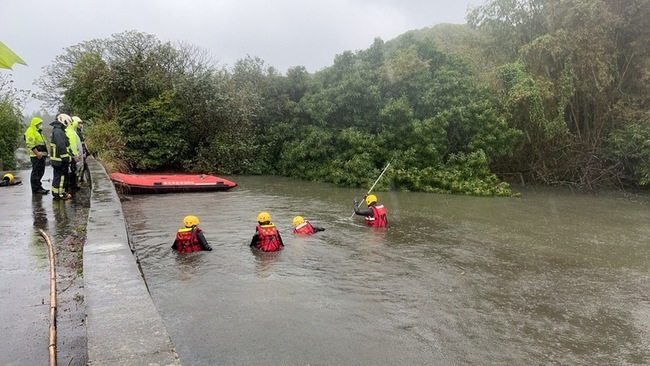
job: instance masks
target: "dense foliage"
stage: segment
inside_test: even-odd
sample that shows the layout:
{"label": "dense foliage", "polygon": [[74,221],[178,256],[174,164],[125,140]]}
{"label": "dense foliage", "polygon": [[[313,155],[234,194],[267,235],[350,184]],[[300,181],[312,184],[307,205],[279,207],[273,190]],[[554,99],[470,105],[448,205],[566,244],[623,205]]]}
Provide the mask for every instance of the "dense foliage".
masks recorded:
{"label": "dense foliage", "polygon": [[468,25],[446,25],[410,32],[388,42],[378,39],[367,49],[338,54],[331,66],[312,74],[300,66],[289,69],[285,76],[255,57],[243,58],[230,68],[216,66],[205,52],[188,45],[164,44],[148,33],[128,32],[71,46],[51,64],[40,81],[44,99],[61,111],[78,115],[90,122],[87,134],[92,149],[115,170],[178,170],[225,174],[276,174],[352,187],[369,187],[388,162],[392,164],[378,188],[479,195],[511,195],[510,187],[497,177],[514,177],[551,184],[573,184],[590,187],[615,184],[650,184],[650,149],[649,76],[650,28],[645,25],[650,13],[648,0],[490,0],[468,13]]}
{"label": "dense foliage", "polygon": [[501,113],[511,126],[524,132],[526,139],[520,141],[514,159],[504,161],[504,165],[523,173],[530,179],[550,183],[567,183],[590,187],[623,183],[646,184],[650,181],[647,156],[642,147],[649,138],[650,108],[650,29],[647,25],[650,14],[650,2],[646,0],[531,0],[527,1],[491,0],[469,13],[469,22],[482,37],[480,41],[484,59],[496,70],[494,90],[500,97]]}
{"label": "dense foliage", "polygon": [[19,139],[22,139],[23,127],[21,123],[22,116],[20,111],[25,102],[26,96],[24,91],[17,90],[12,87],[11,81],[7,75],[0,75],[0,132],[0,163],[1,169],[8,170],[14,169],[16,164],[15,157],[15,150],[19,144]]}
{"label": "dense foliage", "polygon": [[488,195],[510,195],[510,190],[490,170],[490,162],[510,154],[518,135],[499,114],[488,92],[476,85],[468,65],[456,57],[438,51],[433,43],[406,36],[387,44],[378,38],[369,49],[337,55],[334,65],[312,75],[299,66],[282,75],[259,59],[248,57],[237,62],[232,69],[217,68],[196,49],[161,42],[151,35],[127,31],[104,40],[93,40],[71,47],[50,66],[39,83],[45,92],[43,98],[63,112],[81,116],[91,123],[86,133],[91,147],[102,158],[111,161],[111,168],[125,170],[184,170],[226,174],[239,173],[277,174],[333,183],[343,186],[367,187],[390,160],[393,166],[382,183],[382,188]]}
{"label": "dense foliage", "polygon": [[283,126],[268,133],[284,134],[284,139],[274,139],[280,144],[271,149],[280,151],[279,163],[275,165],[280,174],[295,175],[307,179],[328,181],[345,186],[369,186],[388,161],[393,161],[393,167],[387,174],[386,184],[390,183],[394,189],[461,193],[482,195],[511,194],[489,169],[489,162],[510,154],[518,132],[508,127],[504,119],[499,116],[487,92],[475,84],[469,67],[458,58],[439,52],[433,44],[406,35],[388,44],[378,39],[369,49],[337,56],[334,65],[314,75],[307,90],[293,108]]}

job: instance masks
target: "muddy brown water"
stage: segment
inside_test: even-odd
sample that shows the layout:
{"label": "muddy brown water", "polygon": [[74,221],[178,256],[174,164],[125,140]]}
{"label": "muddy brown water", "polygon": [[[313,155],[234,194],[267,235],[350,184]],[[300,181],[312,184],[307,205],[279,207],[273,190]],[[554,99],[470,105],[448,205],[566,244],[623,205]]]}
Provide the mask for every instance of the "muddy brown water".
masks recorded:
{"label": "muddy brown water", "polygon": [[[648,224],[649,196],[616,192],[589,196],[562,189],[522,189],[522,198],[486,198],[416,193],[377,192],[379,198],[389,211],[390,228],[378,230],[362,226],[360,216],[350,219],[353,197],[365,194],[362,190],[340,189],[329,185],[272,177],[230,177],[240,185],[230,192],[130,196],[123,204],[130,235],[149,288],[184,365],[533,365],[566,364],[575,365],[650,364],[650,231]],[[177,228],[186,214],[197,215],[214,251],[179,255],[170,249]],[[248,249],[258,211],[268,211],[281,231],[287,248],[277,253],[261,254]],[[293,216],[300,215],[327,230],[310,237],[297,237],[290,233]]]}

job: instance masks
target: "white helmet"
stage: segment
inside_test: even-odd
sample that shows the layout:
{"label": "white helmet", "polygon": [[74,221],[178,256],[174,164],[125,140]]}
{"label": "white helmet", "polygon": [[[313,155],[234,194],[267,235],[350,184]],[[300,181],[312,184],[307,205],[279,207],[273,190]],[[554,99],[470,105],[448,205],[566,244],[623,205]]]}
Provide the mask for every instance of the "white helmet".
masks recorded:
{"label": "white helmet", "polygon": [[67,127],[68,125],[72,124],[72,120],[70,116],[66,114],[60,114],[57,116],[57,120],[65,126]]}
{"label": "white helmet", "polygon": [[80,117],[76,116],[72,116],[72,125],[74,128],[78,128],[79,124],[82,124],[83,122]]}

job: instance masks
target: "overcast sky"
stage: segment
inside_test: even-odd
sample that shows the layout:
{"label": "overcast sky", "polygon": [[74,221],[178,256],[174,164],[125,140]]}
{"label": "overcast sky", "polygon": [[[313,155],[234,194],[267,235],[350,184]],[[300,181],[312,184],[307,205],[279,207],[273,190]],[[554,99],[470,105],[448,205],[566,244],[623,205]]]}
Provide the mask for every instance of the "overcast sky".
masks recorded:
{"label": "overcast sky", "polygon": [[[409,30],[419,29],[441,23],[464,23],[468,8],[483,4],[484,0],[229,0],[4,0],[1,8],[0,39],[26,61],[29,66],[15,65],[12,77],[17,88],[35,91],[34,80],[41,75],[43,66],[48,65],[68,47],[88,40],[109,38],[114,34],[130,30],[152,34],[162,41],[183,41],[208,50],[222,66],[232,66],[235,61],[248,55],[260,58],[283,73],[291,66],[305,66],[310,73],[331,65],[335,56],[349,50],[354,51],[368,48],[376,36],[387,41]],[[29,114],[40,107],[40,101],[31,101],[24,113]]]}

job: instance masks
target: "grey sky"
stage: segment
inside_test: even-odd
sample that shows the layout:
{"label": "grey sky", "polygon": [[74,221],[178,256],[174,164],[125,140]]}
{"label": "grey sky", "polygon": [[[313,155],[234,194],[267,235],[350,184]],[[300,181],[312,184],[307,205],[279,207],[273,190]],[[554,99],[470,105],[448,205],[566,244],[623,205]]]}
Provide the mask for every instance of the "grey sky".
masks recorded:
{"label": "grey sky", "polygon": [[[15,65],[12,77],[16,88],[34,90],[33,81],[41,75],[43,65],[48,65],[68,47],[87,40],[109,38],[112,34],[133,30],[152,34],[162,41],[183,41],[208,50],[222,66],[231,66],[237,60],[248,56],[257,56],[283,73],[291,66],[305,66],[309,72],[315,72],[332,64],[335,56],[349,50],[353,51],[368,48],[377,36],[387,41],[409,30],[427,27],[441,23],[464,23],[468,8],[482,4],[485,0],[330,0],[326,1],[294,0],[117,0],[110,1],[90,0],[7,0],[2,4],[2,26],[0,40],[11,48],[27,62],[29,66]],[[39,101],[30,101],[25,114],[31,113],[41,105]]]}

